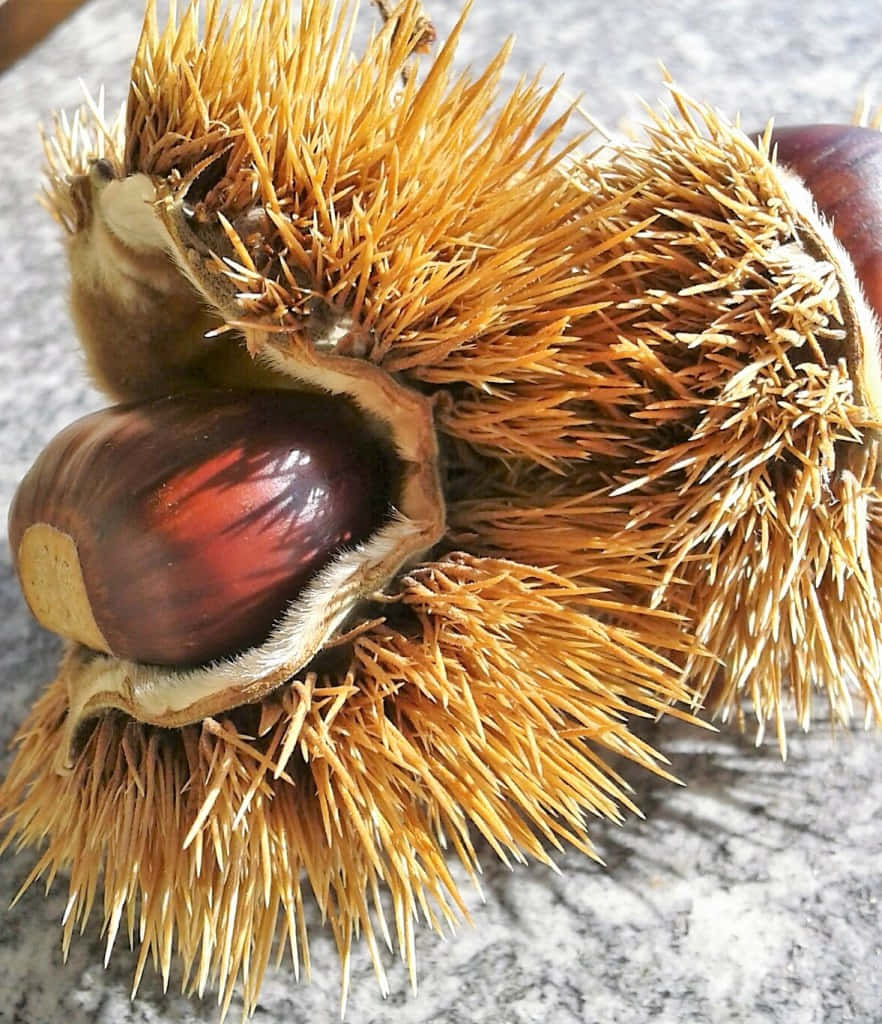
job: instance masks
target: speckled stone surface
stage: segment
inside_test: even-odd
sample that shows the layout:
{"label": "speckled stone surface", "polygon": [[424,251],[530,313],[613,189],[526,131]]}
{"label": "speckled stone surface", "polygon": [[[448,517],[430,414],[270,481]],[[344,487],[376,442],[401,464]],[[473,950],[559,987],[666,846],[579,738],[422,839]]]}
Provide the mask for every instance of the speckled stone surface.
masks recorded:
{"label": "speckled stone surface", "polygon": [[[559,856],[560,875],[536,864],[507,869],[484,849],[483,899],[471,889],[473,925],[443,940],[425,931],[418,938],[419,990],[411,992],[403,966],[388,957],[392,996],[381,999],[365,951],[355,955],[347,1019],[358,1024],[513,1024],[771,1022],[790,1024],[882,1021],[882,816],[882,737],[862,732],[831,734],[821,722],[809,736],[795,736],[785,765],[771,745],[665,723],[651,733],[688,787],[629,773],[647,820],[632,819],[622,828],[600,823],[593,832],[606,869],[572,853]],[[757,126],[773,114],[783,121],[847,119],[863,89],[882,98],[882,6],[863,2],[690,0],[675,4],[559,2],[548,7],[519,0],[475,0],[458,60],[479,67],[510,32],[519,38],[504,84],[544,65],[549,79],[565,71],[565,95],[583,94],[583,105],[611,128],[640,118],[639,96],[652,103],[662,94],[660,60],[686,89]],[[65,272],[56,228],[37,204],[40,158],[36,126],[56,108],[72,108],[81,97],[79,77],[92,89],[106,81],[112,102],[121,101],[140,18],[140,0],[94,0],[0,81],[0,498],[4,511],[18,478],[47,439],[75,416],[103,403],[84,381],[64,302]],[[165,993],[149,970],[136,1000],[128,999],[135,957],[120,947],[105,971],[102,942],[94,932],[75,940],[66,967],[58,949],[66,886],[60,879],[47,899],[35,888],[11,911],[0,912],[0,1024],[192,1024],[217,1020],[216,1004]],[[30,622],[11,576],[8,546],[0,545],[0,678],[4,697],[0,733],[3,750],[54,666],[57,644]],[[312,984],[297,985],[288,966],[270,974],[254,1019],[257,1024],[331,1021],[339,1014],[338,969],[331,939],[315,920]],[[30,854],[0,859],[0,903],[7,904],[31,868]],[[443,34],[455,18],[457,3],[437,0],[429,8]]]}

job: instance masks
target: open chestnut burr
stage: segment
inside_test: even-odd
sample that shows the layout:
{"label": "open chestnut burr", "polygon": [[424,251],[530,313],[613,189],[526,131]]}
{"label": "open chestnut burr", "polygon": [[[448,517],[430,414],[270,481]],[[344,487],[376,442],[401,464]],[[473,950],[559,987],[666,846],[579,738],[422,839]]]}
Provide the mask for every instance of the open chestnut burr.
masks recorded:
{"label": "open chestnut burr", "polygon": [[[633,803],[605,756],[623,756],[664,776],[664,761],[628,727],[631,715],[694,715],[705,702],[724,719],[750,700],[760,731],[771,722],[783,746],[788,699],[806,727],[817,687],[843,722],[858,700],[879,720],[878,324],[857,277],[873,259],[849,255],[798,176],[776,161],[771,133],[757,140],[672,89],[678,114],[659,113],[644,141],[582,159],[561,138],[566,118],[542,127],[553,93],[532,82],[494,107],[505,50],[475,79],[450,71],[460,23],[423,76],[402,73],[427,31],[418,3],[404,3],[355,62],[346,51],[347,26],[323,0],[305,4],[295,26],[287,4],[242,4],[228,15],[212,0],[158,29],[151,4],[135,62],[125,123],[117,134],[88,113],[47,143],[50,205],[68,235],[72,310],[93,378],[121,405],[61,436],[38,461],[16,502],[11,533],[28,601],[43,621],[71,639],[58,675],[20,730],[17,753],[0,793],[8,844],[46,844],[36,873],[71,872],[65,947],[88,916],[102,876],[108,956],[121,927],[140,940],[139,975],[152,955],[167,981],[177,951],[187,989],[216,985],[225,1011],[237,981],[251,1011],[274,947],[308,963],[303,890],[312,891],[347,963],[354,936],[363,935],[385,986],[376,931],[386,932],[381,887],[391,893],[392,932],[413,971],[413,928],[419,910],[438,929],[464,911],[446,860],[448,848],[476,874],[475,831],[503,856],[548,858],[547,845],[567,841],[591,854],[588,816],[620,817]],[[263,464],[309,450],[340,497],[335,529],[320,538],[298,527],[280,589],[239,636],[238,572],[253,550],[258,573],[276,544],[235,545]],[[172,594],[148,631],[136,621],[142,556]],[[107,466],[145,490],[117,511],[112,489],[96,515],[83,496]],[[205,553],[219,583],[205,591],[216,636],[203,644],[185,579],[203,584]],[[162,533],[181,539],[177,510],[189,501],[212,530],[188,532],[182,575]],[[221,497],[232,436],[256,445],[258,462]],[[305,521],[312,488],[285,480],[293,523]],[[126,534],[104,530],[114,513],[146,530],[147,557]],[[139,450],[142,425],[159,441],[155,475]],[[203,428],[230,404],[243,418],[238,428]],[[91,536],[120,555],[87,565]],[[67,447],[83,441],[85,455],[66,480]],[[107,571],[124,596],[99,600]],[[261,587],[246,592],[249,613],[264,600]]]}

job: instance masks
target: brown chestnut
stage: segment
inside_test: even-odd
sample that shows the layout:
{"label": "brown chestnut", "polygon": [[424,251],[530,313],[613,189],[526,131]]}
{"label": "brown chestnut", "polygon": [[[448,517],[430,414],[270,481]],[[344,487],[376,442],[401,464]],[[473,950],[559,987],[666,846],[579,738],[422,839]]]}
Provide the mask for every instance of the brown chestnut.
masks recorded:
{"label": "brown chestnut", "polygon": [[242,651],[263,641],[283,611],[336,553],[367,539],[386,518],[391,488],[390,459],[350,403],[330,396],[290,391],[204,391],[114,407],[79,419],[51,441],[22,481],[11,506],[9,528],[12,551],[24,593],[37,619],[54,631],[95,649],[132,661],[182,667],[200,664]]}
{"label": "brown chestnut", "polygon": [[772,132],[772,144],[780,164],[795,172],[803,181],[819,210],[830,224],[835,236],[849,254],[867,299],[877,316],[882,317],[882,132],[857,125],[816,124],[779,127]]}

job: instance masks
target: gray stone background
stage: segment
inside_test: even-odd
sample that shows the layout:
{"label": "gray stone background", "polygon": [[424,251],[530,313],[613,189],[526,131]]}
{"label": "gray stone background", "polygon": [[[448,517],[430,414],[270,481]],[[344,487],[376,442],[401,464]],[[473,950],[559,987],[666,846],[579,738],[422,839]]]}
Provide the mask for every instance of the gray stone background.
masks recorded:
{"label": "gray stone background", "polygon": [[[689,786],[681,789],[631,773],[646,820],[594,828],[605,870],[574,854],[559,858],[560,874],[534,864],[509,872],[485,849],[483,893],[469,896],[475,924],[442,941],[427,931],[418,936],[420,990],[411,993],[403,967],[388,958],[393,995],[381,1000],[364,950],[356,954],[347,1019],[358,1024],[585,1022],[882,1022],[881,822],[878,816],[882,747],[878,734],[830,732],[822,722],[809,736],[794,736],[786,765],[769,742],[755,750],[752,741],[729,733],[713,736],[665,722],[652,735]],[[863,90],[882,99],[882,5],[861,2],[692,0],[673,4],[622,0],[604,5],[568,0],[546,6],[515,0],[476,0],[459,54],[459,64],[481,66],[510,32],[519,39],[504,83],[544,66],[549,80],[564,71],[568,94],[583,93],[585,106],[611,129],[640,118],[640,98],[654,103],[662,94],[660,60],[690,92],[757,126],[773,113],[780,122],[846,120]],[[82,80],[91,90],[106,82],[110,100],[121,102],[140,19],[140,0],[94,0],[0,80],[0,501],[5,510],[16,482],[44,443],[74,417],[103,403],[85,381],[65,306],[65,271],[57,230],[37,204],[41,162],[36,125],[54,110],[79,104]],[[136,1000],[127,997],[135,958],[119,945],[110,968],[102,969],[103,946],[94,931],[74,941],[68,965],[62,965],[59,940],[66,888],[61,880],[46,900],[36,887],[10,912],[0,909],[0,1023],[7,1024],[211,1023],[218,1015],[213,1001],[193,1002],[162,988],[149,970]],[[0,548],[1,749],[55,666],[57,644],[30,621],[12,578],[6,540]],[[330,937],[315,928],[312,985],[298,987],[287,967],[268,976],[254,1021],[261,1024],[331,1021],[338,1017],[338,972]],[[4,908],[32,866],[31,855],[6,855],[0,862],[0,903]],[[433,0],[430,11],[443,35],[455,19],[457,0]]]}

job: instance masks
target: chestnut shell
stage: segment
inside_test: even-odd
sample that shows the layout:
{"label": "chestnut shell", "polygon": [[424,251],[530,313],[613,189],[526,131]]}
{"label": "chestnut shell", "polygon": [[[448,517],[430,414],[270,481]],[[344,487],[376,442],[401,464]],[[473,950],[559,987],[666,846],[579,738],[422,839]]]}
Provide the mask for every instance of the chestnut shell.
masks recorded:
{"label": "chestnut shell", "polygon": [[289,391],[205,391],[118,406],[85,416],[54,437],[20,484],[10,511],[9,538],[15,560],[28,527],[42,522],[73,538],[91,611],[111,654],[134,661],[182,667],[227,657],[264,641],[281,613],[338,551],[367,539],[387,515],[392,483],[391,460],[350,403],[330,396]]}

